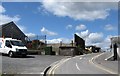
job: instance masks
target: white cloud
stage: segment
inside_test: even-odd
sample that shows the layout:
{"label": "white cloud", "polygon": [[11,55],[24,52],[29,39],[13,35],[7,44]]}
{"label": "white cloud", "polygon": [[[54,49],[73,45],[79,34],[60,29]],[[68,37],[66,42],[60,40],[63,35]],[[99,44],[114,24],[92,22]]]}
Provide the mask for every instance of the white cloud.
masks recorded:
{"label": "white cloud", "polygon": [[82,38],[85,39],[89,36],[89,31],[87,30],[85,31],[83,31],[79,33],[77,32],[76,34]]}
{"label": "white cloud", "polygon": [[36,37],[36,34],[32,33],[26,33],[25,35],[29,37],[29,38],[33,38]]}
{"label": "white cloud", "polygon": [[[21,19],[19,16],[19,15],[12,16],[6,15],[4,14],[6,10],[5,9],[1,4],[0,6],[0,25],[5,24],[12,21],[16,23]],[[36,34],[30,33],[26,33],[26,27],[24,26],[18,25],[18,27],[21,31],[25,33],[25,35],[26,35],[30,38],[32,38],[36,36]]]}
{"label": "white cloud", "polygon": [[110,38],[114,36],[110,35],[109,35],[105,38],[104,42],[110,43],[111,42]]}
{"label": "white cloud", "polygon": [[0,6],[0,25],[13,21],[16,22],[18,22],[20,19],[19,15],[16,15],[12,17],[13,16],[4,15],[5,11],[6,11],[4,7],[1,5]]}
{"label": "white cloud", "polygon": [[110,48],[111,42],[110,37],[111,39],[112,35],[108,35],[101,43],[95,45],[102,47],[102,49],[106,50]]}
{"label": "white cloud", "polygon": [[1,5],[0,6],[0,13],[4,13],[6,11],[4,7]]}
{"label": "white cloud", "polygon": [[103,33],[96,33],[98,32],[94,33],[90,33],[87,29],[86,31],[83,31],[79,33],[77,32],[76,34],[85,40],[85,44],[88,45],[95,45],[99,46],[102,41],[104,40],[103,37]]}
{"label": "white cloud", "polygon": [[106,27],[104,29],[108,31],[111,31],[115,29],[115,27],[113,25],[109,24],[104,26]]}
{"label": "white cloud", "polygon": [[110,35],[106,36],[106,38],[104,38],[104,34],[102,33],[94,32],[96,33],[91,33],[87,30],[85,31],[83,31],[79,33],[77,32],[76,34],[85,40],[85,43],[88,47],[90,45],[94,45],[100,47],[105,50],[109,48],[110,48],[111,41],[110,38],[114,36]]}
{"label": "white cloud", "polygon": [[58,38],[59,39],[55,39],[47,40],[48,45],[50,43],[60,43],[62,40]]}
{"label": "white cloud", "polygon": [[104,40],[102,44],[103,47],[106,48],[110,48],[111,43],[111,39],[112,35],[108,35]]}
{"label": "white cloud", "polygon": [[20,18],[18,15],[12,17],[7,15],[0,14],[0,25],[7,23],[12,21],[17,22],[21,19]]}
{"label": "white cloud", "polygon": [[74,26],[71,25],[68,25],[67,24],[66,29],[70,29]]}
{"label": "white cloud", "polygon": [[81,24],[77,26],[76,25],[76,30],[85,30],[86,28],[86,26],[82,24]]}
{"label": "white cloud", "polygon": [[103,33],[90,33],[87,39],[86,40],[87,43],[99,43],[103,41]]}
{"label": "white cloud", "polygon": [[42,7],[47,11],[51,13],[52,13],[57,16],[64,17],[66,16],[72,18],[76,20],[90,20],[101,19],[105,19],[108,15],[109,17],[109,11],[112,9],[116,9],[117,7],[117,3],[114,3],[110,2],[112,3],[108,2],[110,3],[106,2],[95,2],[97,3],[91,2],[62,2],[54,0],[48,0],[50,1],[46,0],[43,0],[42,5],[43,3]]}
{"label": "white cloud", "polygon": [[41,30],[41,33],[51,36],[58,35],[57,33],[47,30],[44,26]]}
{"label": "white cloud", "polygon": [[70,39],[66,38],[58,38],[54,39],[48,40],[47,41],[48,44],[53,43],[60,43],[62,40],[62,43],[70,43],[72,41]]}

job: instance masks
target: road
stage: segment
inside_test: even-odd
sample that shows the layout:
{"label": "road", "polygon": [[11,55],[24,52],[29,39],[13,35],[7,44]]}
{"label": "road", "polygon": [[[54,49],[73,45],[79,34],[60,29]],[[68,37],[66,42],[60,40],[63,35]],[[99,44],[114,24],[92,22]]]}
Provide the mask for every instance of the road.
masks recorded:
{"label": "road", "polygon": [[[118,68],[117,69],[118,65],[118,62],[116,61],[105,61],[105,57],[106,58],[110,56],[110,53],[92,53],[94,54],[89,54],[78,56],[73,57],[57,56],[41,55],[29,55],[28,57],[24,58],[16,57],[18,58],[10,58],[6,56],[2,56],[0,55],[1,56],[0,59],[1,62],[0,63],[1,66],[0,67],[1,68],[2,65],[2,73],[7,74],[18,74],[18,76],[20,75],[25,76],[40,76],[47,67],[51,65],[52,66],[48,71],[47,73],[50,75],[51,74],[59,75],[62,74],[66,76],[65,74],[69,74],[69,76],[74,75],[72,76],[76,76],[73,74],[78,74],[78,75],[79,76],[79,74],[90,74],[93,76],[92,74],[117,74]],[[29,75],[26,75],[27,74]]]}
{"label": "road", "polygon": [[54,75],[55,75],[55,76],[60,74],[64,75],[65,74],[69,74],[70,76],[70,74],[74,76],[74,74],[79,74],[77,75],[82,74],[89,74],[87,75],[92,74],[116,74],[114,75],[118,74],[118,61],[106,61],[105,58],[109,57],[111,55],[110,52],[105,52],[107,53],[97,53],[89,54],[78,56],[71,58],[69,58],[62,60],[58,63],[52,66],[52,68],[50,68],[50,70],[46,73],[51,76]]}
{"label": "road", "polygon": [[25,58],[18,57],[16,58],[11,58],[7,56],[2,56],[0,57],[1,61],[0,62],[1,66],[0,67],[2,66],[2,74],[40,74],[38,75],[43,74],[43,72],[46,68],[47,67],[52,64],[52,63],[64,58],[64,56],[56,56],[42,55],[29,55]]}

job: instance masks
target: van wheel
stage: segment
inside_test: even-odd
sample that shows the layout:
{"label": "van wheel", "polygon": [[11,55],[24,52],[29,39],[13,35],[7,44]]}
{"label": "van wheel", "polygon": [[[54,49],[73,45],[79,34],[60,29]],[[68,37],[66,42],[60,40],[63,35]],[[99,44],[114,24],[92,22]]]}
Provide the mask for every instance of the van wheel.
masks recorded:
{"label": "van wheel", "polygon": [[5,56],[4,52],[3,54],[2,52],[2,56]]}
{"label": "van wheel", "polygon": [[9,53],[9,57],[13,57],[13,52],[10,51]]}

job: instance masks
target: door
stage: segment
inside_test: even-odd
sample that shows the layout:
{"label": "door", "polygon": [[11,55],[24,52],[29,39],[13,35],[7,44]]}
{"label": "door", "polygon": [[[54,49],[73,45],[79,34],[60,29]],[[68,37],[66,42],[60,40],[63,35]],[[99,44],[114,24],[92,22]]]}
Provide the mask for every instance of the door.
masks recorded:
{"label": "door", "polygon": [[5,42],[4,51],[7,55],[12,48],[12,45],[11,45],[9,40],[6,40]]}

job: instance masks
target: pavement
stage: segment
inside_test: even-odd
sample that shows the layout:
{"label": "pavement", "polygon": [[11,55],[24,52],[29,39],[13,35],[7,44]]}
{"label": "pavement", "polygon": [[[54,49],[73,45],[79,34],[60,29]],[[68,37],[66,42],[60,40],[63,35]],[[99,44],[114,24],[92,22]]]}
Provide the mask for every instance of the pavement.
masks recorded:
{"label": "pavement", "polygon": [[97,76],[101,75],[104,76],[108,75],[106,76],[112,76],[110,75],[114,76],[114,75],[116,76],[118,73],[118,61],[106,61],[105,59],[111,55],[111,53],[110,52],[107,52],[103,53],[95,53],[89,54],[78,56],[76,56],[74,57],[61,60],[60,62],[54,65],[48,70],[47,75],[50,76],[56,76],[63,75],[67,76],[65,75],[71,75],[69,76],[74,75],[72,76],[80,75],[85,76],[89,75],[90,76],[90,75],[94,76],[98,75]]}
{"label": "pavement", "polygon": [[108,59],[107,61],[106,58],[109,58],[112,54],[112,52],[104,52],[106,53],[102,53],[104,54],[99,57],[95,59],[94,63],[98,64],[100,67],[104,67],[104,68],[109,70],[110,71],[112,72],[110,73],[118,74],[118,61],[111,61]]}

